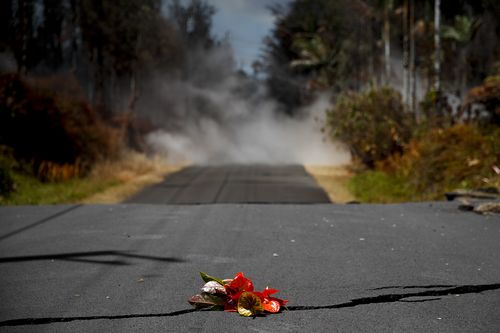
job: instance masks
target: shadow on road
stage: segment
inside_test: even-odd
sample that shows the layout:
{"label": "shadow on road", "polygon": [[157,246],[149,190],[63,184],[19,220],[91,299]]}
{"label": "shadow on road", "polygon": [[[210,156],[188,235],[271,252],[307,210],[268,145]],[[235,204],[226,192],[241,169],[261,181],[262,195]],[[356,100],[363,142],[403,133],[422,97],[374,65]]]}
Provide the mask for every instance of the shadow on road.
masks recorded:
{"label": "shadow on road", "polygon": [[[107,251],[74,252],[70,253],[52,254],[27,256],[7,257],[0,258],[0,264],[5,263],[20,262],[46,260],[60,260],[96,264],[119,265],[130,265],[129,261],[123,259],[124,258],[129,258],[164,262],[177,263],[185,262],[185,260],[171,257],[163,257],[144,255],[136,254],[125,251],[115,251],[109,250]],[[105,256],[114,256],[122,259],[114,259],[110,260],[102,259],[89,259],[86,257],[102,257]]]}
{"label": "shadow on road", "polygon": [[[500,289],[500,284],[489,284],[485,285],[473,285],[453,286],[450,288],[447,286],[442,287],[426,286],[411,286],[410,288],[424,288],[422,289],[432,288],[426,291],[400,294],[388,294],[376,296],[354,299],[348,302],[338,304],[318,306],[294,306],[288,307],[288,311],[301,311],[327,309],[332,309],[352,307],[360,305],[383,303],[389,303],[401,301],[404,302],[420,302],[437,300],[436,296],[458,295],[477,293],[487,291]],[[410,300],[404,300],[413,297],[435,297],[430,299]],[[398,288],[406,288],[408,287],[395,287]]]}
{"label": "shadow on road", "polygon": [[82,206],[83,205],[74,205],[62,211],[52,215],[48,217],[33,223],[29,225],[0,236],[0,241],[30,229],[59,217],[68,213]]}
{"label": "shadow on road", "polygon": [[[361,305],[400,302],[420,302],[441,300],[441,298],[435,296],[443,296],[461,294],[459,295],[479,293],[500,289],[500,284],[486,284],[484,285],[440,286],[442,285],[432,286],[408,286],[386,287],[377,288],[372,290],[395,288],[407,289],[407,288],[430,289],[425,291],[401,294],[388,294],[354,299],[348,302],[330,305],[308,306],[291,306],[287,307],[287,311],[303,311],[322,310],[347,308]],[[195,312],[200,312],[205,310],[184,309],[177,311],[165,313],[153,313],[106,316],[57,317],[35,318],[23,318],[4,321],[0,322],[0,327],[9,326],[38,325],[78,321],[101,320],[114,320],[136,318],[167,317],[179,316]],[[428,299],[412,300],[405,300],[414,297],[433,297]]]}

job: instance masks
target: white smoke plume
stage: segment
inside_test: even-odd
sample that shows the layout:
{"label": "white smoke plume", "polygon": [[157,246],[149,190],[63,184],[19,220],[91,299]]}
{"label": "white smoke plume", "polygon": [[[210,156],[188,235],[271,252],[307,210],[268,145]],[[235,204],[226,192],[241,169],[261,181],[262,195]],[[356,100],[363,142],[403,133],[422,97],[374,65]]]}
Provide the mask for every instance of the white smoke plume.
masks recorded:
{"label": "white smoke plume", "polygon": [[[170,162],[176,163],[181,162],[199,164],[215,164],[240,163],[338,165],[350,162],[350,155],[345,148],[330,141],[321,131],[326,108],[330,105],[327,97],[321,98],[301,112],[301,116],[294,118],[278,113],[276,104],[265,96],[260,87],[251,96],[236,93],[245,83],[241,77],[231,76],[218,84],[203,88],[195,87],[189,83],[175,83],[177,97],[174,102],[170,101],[169,105],[180,118],[174,127],[168,126],[149,135],[147,140],[156,151],[165,154]],[[163,84],[165,91],[172,91],[172,84]]]}

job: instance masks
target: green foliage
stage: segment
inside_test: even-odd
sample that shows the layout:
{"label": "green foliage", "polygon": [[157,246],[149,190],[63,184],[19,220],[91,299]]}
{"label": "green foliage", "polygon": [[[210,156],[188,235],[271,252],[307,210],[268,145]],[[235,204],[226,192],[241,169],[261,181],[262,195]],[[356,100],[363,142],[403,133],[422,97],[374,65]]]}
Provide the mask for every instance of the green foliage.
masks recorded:
{"label": "green foliage", "polygon": [[348,185],[349,190],[353,193],[357,200],[366,203],[390,203],[411,201],[416,199],[416,191],[408,185],[407,178],[381,171],[366,171],[354,176],[350,181]]}
{"label": "green foliage", "polygon": [[403,151],[403,147],[410,139],[414,122],[413,117],[406,112],[399,93],[391,88],[384,87],[382,88],[372,88],[362,93],[349,92],[339,96],[334,107],[327,111],[327,125],[332,137],[345,143],[350,149],[354,157],[370,167],[374,166],[376,161],[380,161],[395,153]]}
{"label": "green foliage", "polygon": [[53,183],[42,182],[35,177],[25,173],[10,170],[15,189],[6,196],[0,196],[0,205],[32,205],[51,204],[74,203],[93,194],[97,193],[117,183],[116,181],[101,182],[101,181],[83,178],[74,179]]}
{"label": "green foliage", "polygon": [[16,205],[39,204],[53,204],[77,202],[79,200],[101,191],[108,187],[117,184],[116,180],[108,180],[104,181],[92,178],[76,178],[68,180],[56,182],[46,182],[42,181],[26,170],[27,166],[22,164],[13,157],[12,149],[4,146],[0,146],[0,205]]}
{"label": "green foliage", "polygon": [[496,128],[485,130],[470,124],[463,124],[444,129],[428,130],[412,140],[402,155],[394,155],[384,161],[377,164],[377,170],[364,172],[357,175],[350,181],[350,188],[358,199],[365,202],[392,202],[434,200],[443,200],[445,192],[460,188],[471,189],[486,187],[500,187],[500,176],[495,173],[492,167],[500,165],[500,128]]}
{"label": "green foliage", "polygon": [[[399,1],[293,0],[288,7],[275,7],[273,13],[276,17],[274,30],[266,41],[265,58],[270,92],[289,108],[308,101],[304,92],[312,93],[316,90],[328,89],[337,93],[348,89],[359,90],[372,81],[396,84],[396,72],[401,70],[400,66],[394,66],[391,60],[400,57],[392,51],[405,49],[403,41],[407,39],[410,28],[404,25],[405,3],[413,8],[414,23],[412,34],[415,39],[415,57],[416,75],[430,81],[435,74],[434,19],[433,1]],[[481,81],[490,73],[499,59],[500,43],[498,23],[500,16],[500,1],[486,0],[482,1],[466,0],[442,1],[440,18],[442,35],[440,54],[440,82],[443,90],[465,92],[468,86]],[[406,63],[410,54],[402,54]]]}
{"label": "green foliage", "polygon": [[472,18],[465,16],[459,16],[461,15],[455,17],[455,21],[453,26],[446,25],[442,27],[442,37],[444,38],[453,40],[457,42],[464,43],[468,41],[472,38],[474,30],[477,26],[477,20],[475,23]]}
{"label": "green foliage", "polygon": [[200,275],[203,281],[207,283],[211,281],[217,282],[218,283],[223,286],[224,284],[224,282],[222,280],[209,275],[208,274],[204,272],[200,272]]}

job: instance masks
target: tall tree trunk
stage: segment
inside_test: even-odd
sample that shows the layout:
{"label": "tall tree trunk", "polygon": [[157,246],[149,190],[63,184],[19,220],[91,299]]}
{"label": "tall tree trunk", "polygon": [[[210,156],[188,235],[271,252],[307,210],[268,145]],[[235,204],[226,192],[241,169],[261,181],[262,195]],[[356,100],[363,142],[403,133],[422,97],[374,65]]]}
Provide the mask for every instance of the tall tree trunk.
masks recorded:
{"label": "tall tree trunk", "polygon": [[441,65],[440,61],[441,53],[441,44],[440,33],[441,27],[440,20],[441,22],[440,0],[435,0],[434,5],[434,65],[434,87],[435,91],[439,94],[441,87],[441,81],[440,77],[441,73]]}
{"label": "tall tree trunk", "polygon": [[9,1],[3,0],[5,1],[0,1],[0,47],[4,47],[11,46],[12,42],[13,24],[14,19],[13,14],[13,2],[9,0]]}
{"label": "tall tree trunk", "polygon": [[385,84],[389,84],[391,77],[391,63],[390,58],[391,54],[390,33],[390,14],[392,10],[392,0],[387,0],[384,5],[384,27],[383,31],[384,51],[385,75]]}
{"label": "tall tree trunk", "polygon": [[41,36],[44,40],[45,57],[46,64],[54,70],[58,69],[64,63],[63,55],[62,40],[63,38],[62,33],[64,17],[66,13],[64,6],[63,1],[59,0],[43,0],[43,27],[41,31]]}
{"label": "tall tree trunk", "polygon": [[79,31],[79,5],[76,0],[70,0],[69,5],[70,6],[71,20],[70,18],[72,32],[71,45],[71,54],[70,58],[71,72],[76,73],[79,60],[79,43],[81,43],[81,37]]}
{"label": "tall tree trunk", "polygon": [[419,119],[418,111],[416,105],[416,86],[417,82],[416,61],[415,21],[415,0],[409,0],[409,29],[410,45],[410,49],[409,62],[410,60],[409,69],[409,89],[410,107],[411,111],[415,113],[416,118]]}
{"label": "tall tree trunk", "polygon": [[32,0],[18,0],[18,8],[17,19],[18,23],[16,40],[15,55],[18,67],[18,72],[22,74],[26,74],[28,70],[29,64],[29,48],[31,40],[33,37],[33,22],[34,6]]}
{"label": "tall tree trunk", "polygon": [[403,9],[403,100],[407,105],[409,101],[409,32],[408,25],[409,19],[408,15],[409,11],[409,5],[408,0],[404,0]]}

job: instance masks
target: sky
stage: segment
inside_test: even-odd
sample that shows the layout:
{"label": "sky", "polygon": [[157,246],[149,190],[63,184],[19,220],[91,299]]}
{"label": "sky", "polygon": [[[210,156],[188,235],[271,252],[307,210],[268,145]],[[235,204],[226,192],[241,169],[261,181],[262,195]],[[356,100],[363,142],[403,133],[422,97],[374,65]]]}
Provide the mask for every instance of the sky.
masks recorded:
{"label": "sky", "polygon": [[228,32],[235,55],[238,67],[243,69],[249,73],[252,72],[251,66],[252,62],[258,59],[263,45],[262,42],[263,38],[270,33],[274,23],[274,18],[268,8],[270,5],[277,4],[287,5],[292,0],[205,0],[210,4],[216,7],[217,11],[213,19],[213,33],[219,37],[223,37]]}

